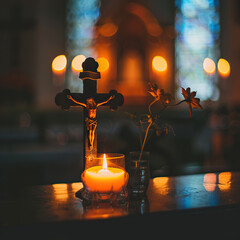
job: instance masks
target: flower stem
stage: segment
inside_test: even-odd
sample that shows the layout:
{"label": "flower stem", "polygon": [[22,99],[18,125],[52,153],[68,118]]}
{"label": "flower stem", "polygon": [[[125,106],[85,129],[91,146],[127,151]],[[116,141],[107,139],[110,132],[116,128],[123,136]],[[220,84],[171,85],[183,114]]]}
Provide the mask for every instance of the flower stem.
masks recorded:
{"label": "flower stem", "polygon": [[187,100],[185,100],[185,99],[181,101],[176,104],[171,104],[173,105],[169,104],[166,106],[173,107],[179,105]]}
{"label": "flower stem", "polygon": [[152,121],[150,121],[148,126],[146,130],[146,131],[143,143],[142,142],[141,150],[139,158],[139,164],[137,165],[140,165],[140,163],[143,151],[145,145],[149,130],[152,124]]}
{"label": "flower stem", "polygon": [[150,115],[152,115],[151,108],[152,105],[160,99],[156,98],[155,97],[154,101],[151,102],[148,107],[148,112],[149,110]]}
{"label": "flower stem", "polygon": [[143,143],[142,140],[142,136],[140,127],[138,126],[137,128],[138,130],[140,142],[141,148]]}

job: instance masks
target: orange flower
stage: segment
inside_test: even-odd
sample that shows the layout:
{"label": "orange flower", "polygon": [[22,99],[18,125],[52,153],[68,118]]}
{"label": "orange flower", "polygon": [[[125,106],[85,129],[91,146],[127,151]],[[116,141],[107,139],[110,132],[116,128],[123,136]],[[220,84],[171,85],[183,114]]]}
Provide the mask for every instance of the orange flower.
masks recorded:
{"label": "orange flower", "polygon": [[151,82],[147,83],[149,84],[150,90],[148,91],[156,100],[157,101],[159,100],[162,93],[160,89],[158,88],[157,84],[152,84]]}
{"label": "orange flower", "polygon": [[165,105],[168,104],[174,99],[170,93],[165,93],[164,89],[159,89],[157,85],[158,84],[153,84],[149,82],[150,90],[148,92],[155,98],[154,102],[155,104],[155,102],[160,100],[161,103]]}
{"label": "orange flower", "polygon": [[194,108],[198,108],[203,109],[203,108],[200,104],[200,100],[199,98],[195,98],[196,94],[196,91],[191,92],[190,88],[187,88],[186,91],[183,87],[182,89],[182,95],[184,96],[185,100],[185,102],[189,105],[190,117],[192,117],[192,107]]}

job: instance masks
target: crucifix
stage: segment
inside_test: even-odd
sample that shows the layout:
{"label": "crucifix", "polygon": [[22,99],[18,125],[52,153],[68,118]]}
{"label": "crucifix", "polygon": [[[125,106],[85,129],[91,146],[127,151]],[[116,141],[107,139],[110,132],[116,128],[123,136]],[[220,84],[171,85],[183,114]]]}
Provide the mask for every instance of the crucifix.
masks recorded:
{"label": "crucifix", "polygon": [[73,93],[68,89],[66,89],[56,95],[55,99],[56,105],[61,106],[63,110],[68,110],[72,107],[82,107],[84,111],[83,110],[83,115],[84,149],[84,164],[83,169],[88,168],[93,158],[97,156],[97,130],[96,132],[97,124],[97,108],[101,106],[109,106],[111,110],[115,110],[124,103],[124,99],[122,95],[115,90],[112,90],[108,93],[97,93],[97,82],[100,77],[100,72],[97,71],[98,63],[92,58],[87,58],[82,65],[83,70],[80,74],[79,78],[83,79],[83,93]]}

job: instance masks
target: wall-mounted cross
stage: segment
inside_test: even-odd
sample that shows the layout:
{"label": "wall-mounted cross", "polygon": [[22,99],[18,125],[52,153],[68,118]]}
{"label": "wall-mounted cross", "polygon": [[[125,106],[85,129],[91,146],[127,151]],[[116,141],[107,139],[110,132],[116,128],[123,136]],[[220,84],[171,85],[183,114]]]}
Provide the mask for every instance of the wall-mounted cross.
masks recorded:
{"label": "wall-mounted cross", "polygon": [[124,99],[122,95],[115,90],[112,90],[108,93],[97,93],[97,80],[100,79],[100,72],[97,71],[98,63],[92,58],[88,58],[82,63],[83,70],[79,76],[83,81],[83,93],[71,93],[69,89],[66,89],[56,95],[55,100],[56,104],[62,107],[62,109],[67,110],[71,107],[79,107],[79,106],[84,108],[84,115],[83,113],[84,121],[83,127],[84,137],[84,168],[88,167],[93,158],[97,156],[97,134],[96,130],[97,124],[97,108],[101,106],[109,106],[111,110],[115,110],[124,103]]}

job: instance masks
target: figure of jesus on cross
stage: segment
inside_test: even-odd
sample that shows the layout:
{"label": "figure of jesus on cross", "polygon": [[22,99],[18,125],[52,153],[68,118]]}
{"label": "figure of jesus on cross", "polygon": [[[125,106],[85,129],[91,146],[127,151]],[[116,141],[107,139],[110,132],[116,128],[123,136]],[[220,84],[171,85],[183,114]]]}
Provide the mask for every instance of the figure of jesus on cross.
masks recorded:
{"label": "figure of jesus on cross", "polygon": [[96,103],[93,98],[88,98],[85,103],[80,102],[74,99],[73,99],[71,95],[67,95],[68,98],[77,104],[87,109],[88,115],[89,116],[85,118],[85,122],[88,133],[88,137],[90,150],[94,149],[93,148],[95,137],[95,132],[97,125],[96,112],[98,107],[107,103],[112,99],[114,98],[114,96],[110,96],[109,99],[103,102],[96,104]]}

